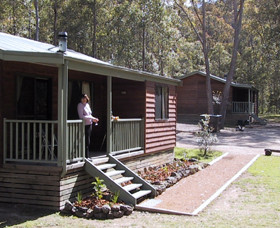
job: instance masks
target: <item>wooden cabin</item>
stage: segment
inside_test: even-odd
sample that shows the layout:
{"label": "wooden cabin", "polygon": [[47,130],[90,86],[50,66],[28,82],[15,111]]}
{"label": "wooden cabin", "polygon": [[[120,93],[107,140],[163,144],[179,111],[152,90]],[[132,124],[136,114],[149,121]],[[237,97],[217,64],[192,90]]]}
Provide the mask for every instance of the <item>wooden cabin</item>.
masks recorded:
{"label": "wooden cabin", "polygon": [[[183,85],[177,89],[177,112],[178,122],[189,123],[197,123],[201,117],[199,115],[207,113],[207,105],[206,82],[206,73],[198,71],[189,74],[180,78],[182,81]],[[249,116],[253,114],[258,114],[258,91],[251,85],[236,83],[231,84],[229,100],[227,108],[226,122],[231,124],[235,124],[239,120],[249,120]],[[214,101],[220,98],[217,96],[222,96],[223,89],[227,79],[211,75],[211,84],[213,93],[215,97],[213,100],[214,106],[214,114],[219,114],[219,101],[217,102]]]}
{"label": "wooden cabin", "polygon": [[[113,156],[133,171],[146,167],[165,163],[173,160],[173,151],[176,141],[176,87],[180,84],[179,80],[117,66],[99,60],[71,50],[62,51],[56,46],[2,33],[0,33],[0,182],[0,202],[19,203],[44,206],[56,209],[62,208],[66,200],[75,198],[78,192],[85,194],[91,190],[94,176],[85,171],[84,125],[83,121],[78,119],[77,106],[81,93],[86,93],[90,95],[93,115],[99,118],[99,125],[93,127],[91,151],[92,161],[99,160],[104,156]],[[119,116],[119,120],[114,120],[111,116]]]}

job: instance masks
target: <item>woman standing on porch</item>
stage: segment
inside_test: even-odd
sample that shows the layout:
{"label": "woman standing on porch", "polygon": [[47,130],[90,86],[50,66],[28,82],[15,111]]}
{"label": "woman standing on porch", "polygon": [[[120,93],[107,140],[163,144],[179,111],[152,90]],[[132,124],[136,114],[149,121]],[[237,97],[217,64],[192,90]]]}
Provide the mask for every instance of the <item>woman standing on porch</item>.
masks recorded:
{"label": "woman standing on porch", "polygon": [[91,139],[92,125],[93,122],[97,124],[99,120],[99,119],[92,116],[92,112],[89,103],[88,105],[89,99],[90,98],[86,95],[88,94],[82,94],[81,97],[81,101],[78,105],[77,108],[78,114],[80,119],[84,119],[85,121],[85,133],[86,155],[87,159],[89,157],[90,139]]}

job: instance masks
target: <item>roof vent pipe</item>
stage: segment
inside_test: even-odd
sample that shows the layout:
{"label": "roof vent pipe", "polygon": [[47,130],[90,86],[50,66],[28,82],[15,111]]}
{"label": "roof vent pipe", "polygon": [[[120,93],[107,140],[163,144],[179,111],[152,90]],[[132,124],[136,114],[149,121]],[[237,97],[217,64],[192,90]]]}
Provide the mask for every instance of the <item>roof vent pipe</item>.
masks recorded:
{"label": "roof vent pipe", "polygon": [[65,52],[67,49],[67,32],[59,32],[58,36],[59,42],[59,52]]}

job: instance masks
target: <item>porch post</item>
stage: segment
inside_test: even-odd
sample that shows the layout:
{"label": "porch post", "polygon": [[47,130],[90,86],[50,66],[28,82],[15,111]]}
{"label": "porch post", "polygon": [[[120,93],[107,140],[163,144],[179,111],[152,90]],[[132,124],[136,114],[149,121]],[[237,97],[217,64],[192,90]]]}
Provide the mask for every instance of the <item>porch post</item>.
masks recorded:
{"label": "porch post", "polygon": [[68,96],[68,62],[69,61],[65,60],[64,64],[59,66],[58,79],[58,166],[62,166],[63,170],[62,172],[62,176],[65,174],[66,170],[66,161],[67,157],[66,154],[68,150],[67,123]]}
{"label": "porch post", "polygon": [[252,111],[251,108],[251,91],[249,88],[248,93],[248,111],[250,115]]}
{"label": "porch post", "polygon": [[111,120],[112,110],[112,78],[113,77],[109,76],[107,78],[107,139],[107,155],[111,153],[109,152],[112,152],[112,124]]}

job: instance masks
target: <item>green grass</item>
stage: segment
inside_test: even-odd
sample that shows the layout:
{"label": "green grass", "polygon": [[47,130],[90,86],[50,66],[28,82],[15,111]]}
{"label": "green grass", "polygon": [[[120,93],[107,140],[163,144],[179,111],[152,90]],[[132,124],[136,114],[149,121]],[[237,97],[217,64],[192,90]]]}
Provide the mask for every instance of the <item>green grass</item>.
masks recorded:
{"label": "green grass", "polygon": [[261,118],[263,118],[269,121],[269,122],[273,122],[280,123],[280,114],[262,114],[258,116]]}
{"label": "green grass", "polygon": [[175,147],[174,151],[175,153],[175,157],[179,159],[185,158],[185,155],[187,159],[194,158],[195,158],[199,160],[201,162],[208,163],[215,159],[216,158],[222,155],[222,152],[218,151],[212,151],[208,153],[204,158],[203,156],[203,152],[202,152],[198,149],[187,149],[183,148]]}

